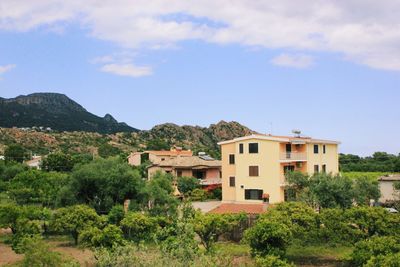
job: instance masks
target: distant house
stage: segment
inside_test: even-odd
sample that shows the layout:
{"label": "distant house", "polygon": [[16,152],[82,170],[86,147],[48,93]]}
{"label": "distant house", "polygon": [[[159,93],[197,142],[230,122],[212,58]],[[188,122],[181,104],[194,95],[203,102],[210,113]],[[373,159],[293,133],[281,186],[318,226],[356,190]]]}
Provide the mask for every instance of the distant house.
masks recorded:
{"label": "distant house", "polygon": [[24,162],[27,165],[32,168],[39,169],[40,169],[41,164],[42,160],[42,156],[40,156],[34,155],[31,160],[28,160]]}
{"label": "distant house", "polygon": [[149,162],[148,173],[148,178],[150,178],[158,171],[169,173],[176,177],[188,176],[196,178],[200,180],[200,184],[206,189],[213,189],[221,186],[221,162],[212,158],[204,153],[200,153],[194,157],[192,151],[188,150],[183,150],[179,148],[173,148],[168,151],[156,151],[134,152],[127,158],[130,165],[138,166],[142,163]]}
{"label": "distant house", "polygon": [[388,201],[392,201],[396,199],[400,194],[400,192],[396,192],[393,187],[394,182],[399,181],[400,181],[400,175],[388,175],[378,178],[381,195],[379,202],[383,203]]}
{"label": "distant house", "polygon": [[5,156],[1,155],[0,156],[0,160],[5,160]]}

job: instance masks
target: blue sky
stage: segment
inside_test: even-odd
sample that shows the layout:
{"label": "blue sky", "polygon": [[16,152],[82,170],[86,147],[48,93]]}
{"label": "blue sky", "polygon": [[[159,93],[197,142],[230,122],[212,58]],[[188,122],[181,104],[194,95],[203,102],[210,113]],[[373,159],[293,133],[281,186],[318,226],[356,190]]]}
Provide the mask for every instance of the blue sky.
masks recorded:
{"label": "blue sky", "polygon": [[[30,5],[28,1],[19,1],[8,14],[0,14],[0,97],[9,97],[36,92],[57,92],[66,94],[92,112],[100,116],[110,113],[117,119],[140,129],[148,129],[157,124],[168,122],[205,126],[220,120],[237,121],[260,133],[289,134],[293,128],[301,129],[304,134],[319,138],[328,138],[342,141],[341,152],[368,155],[375,151],[400,152],[400,143],[397,139],[400,132],[400,110],[398,106],[400,98],[400,50],[400,38],[395,31],[392,37],[386,33],[372,35],[367,22],[373,19],[381,30],[400,21],[394,21],[389,11],[394,7],[388,4],[387,9],[370,14],[374,7],[366,4],[364,14],[349,14],[347,4],[334,5],[324,13],[327,18],[335,17],[335,23],[327,22],[309,32],[299,23],[291,24],[290,19],[300,16],[299,20],[315,15],[311,9],[308,14],[292,14],[296,4],[280,4],[271,11],[269,6],[236,6],[247,19],[238,20],[221,0],[220,11],[216,12],[211,0],[208,5],[188,8],[178,1],[168,10],[157,0],[151,8],[129,13],[132,2],[122,0],[115,4],[121,9],[104,12],[92,1],[92,6],[63,6],[55,11],[51,3],[44,0],[40,9]],[[254,32],[260,22],[256,20],[247,25],[249,20],[257,15],[271,22],[282,22],[283,26]],[[289,33],[297,29],[302,35],[282,36],[280,31]],[[359,25],[355,30],[341,32],[349,25]]]}

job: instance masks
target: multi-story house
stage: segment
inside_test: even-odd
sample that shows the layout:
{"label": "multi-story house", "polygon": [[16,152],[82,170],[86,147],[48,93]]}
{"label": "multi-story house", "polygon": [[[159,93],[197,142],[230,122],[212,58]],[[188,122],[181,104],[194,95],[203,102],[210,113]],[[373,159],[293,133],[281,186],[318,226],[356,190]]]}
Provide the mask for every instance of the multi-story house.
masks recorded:
{"label": "multi-story house", "polygon": [[277,203],[285,201],[288,192],[286,190],[285,173],[289,171],[298,171],[309,174],[320,172],[336,174],[339,172],[338,155],[338,146],[340,143],[336,141],[313,139],[314,138],[295,136],[296,137],[283,136],[261,135],[257,134],[238,138],[228,141],[220,142],[222,159],[222,197],[223,202],[245,203],[256,203],[264,201],[268,199],[269,203]]}

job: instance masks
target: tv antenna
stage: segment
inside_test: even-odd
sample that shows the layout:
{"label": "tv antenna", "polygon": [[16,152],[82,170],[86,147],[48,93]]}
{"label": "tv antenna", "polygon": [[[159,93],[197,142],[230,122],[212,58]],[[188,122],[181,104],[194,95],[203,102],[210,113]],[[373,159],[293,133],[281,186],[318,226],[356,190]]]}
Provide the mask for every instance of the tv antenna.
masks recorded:
{"label": "tv antenna", "polygon": [[297,129],[293,129],[292,132],[295,136],[296,137],[300,137],[301,135],[301,130]]}

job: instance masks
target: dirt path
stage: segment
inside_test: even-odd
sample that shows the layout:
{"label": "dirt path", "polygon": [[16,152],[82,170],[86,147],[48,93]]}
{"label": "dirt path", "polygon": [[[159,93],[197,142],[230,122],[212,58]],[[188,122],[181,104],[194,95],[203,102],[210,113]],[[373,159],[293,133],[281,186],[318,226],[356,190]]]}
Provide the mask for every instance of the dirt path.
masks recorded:
{"label": "dirt path", "polygon": [[2,243],[0,243],[0,266],[17,262],[17,261],[22,260],[23,256],[15,253],[10,247]]}

